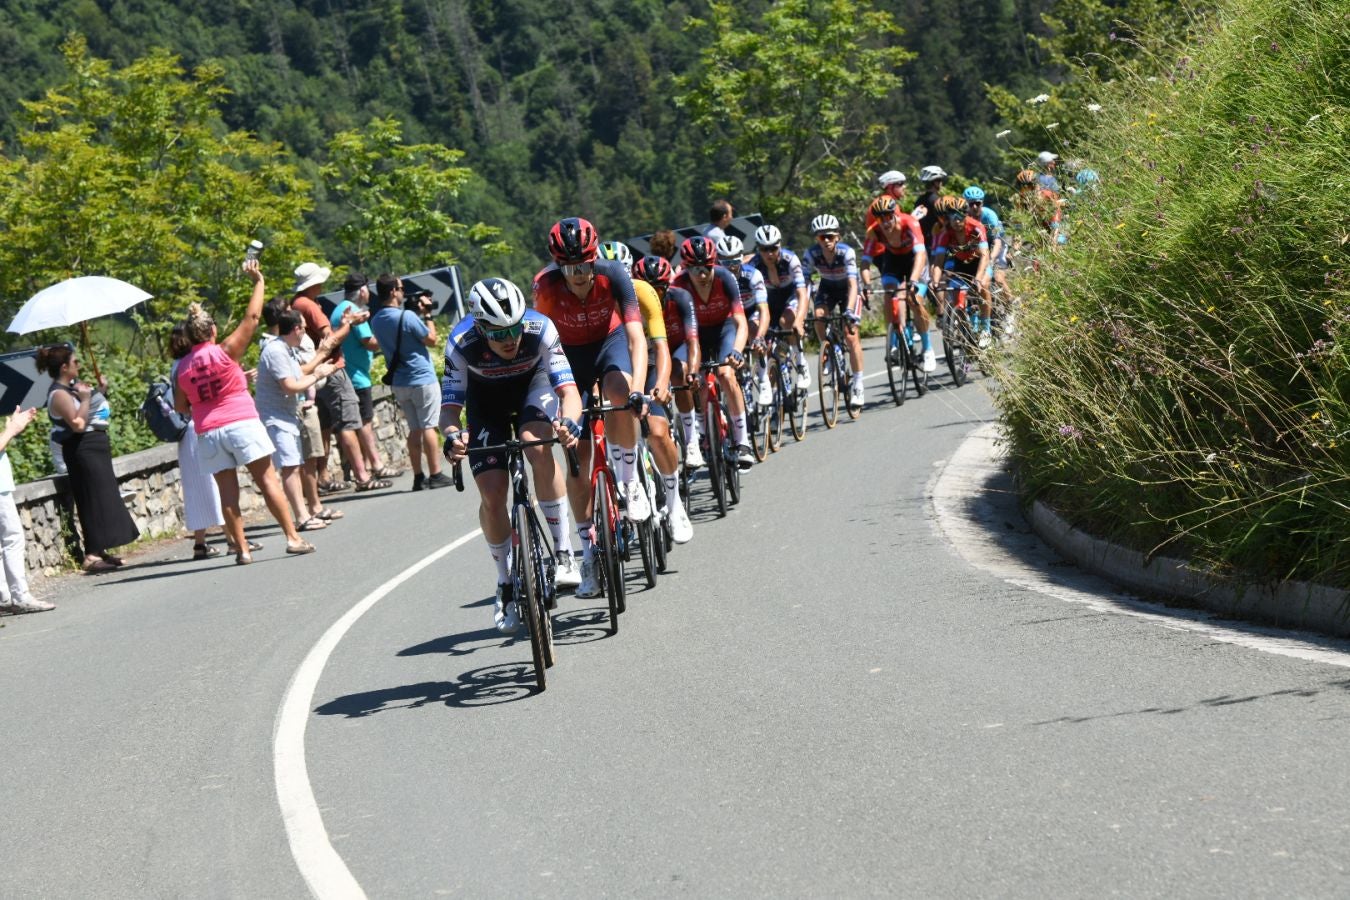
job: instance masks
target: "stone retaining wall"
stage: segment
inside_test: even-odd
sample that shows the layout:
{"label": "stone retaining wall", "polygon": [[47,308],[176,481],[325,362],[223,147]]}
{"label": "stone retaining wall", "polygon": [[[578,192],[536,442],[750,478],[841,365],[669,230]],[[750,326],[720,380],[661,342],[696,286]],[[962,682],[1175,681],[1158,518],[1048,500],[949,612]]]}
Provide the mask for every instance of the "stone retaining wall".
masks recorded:
{"label": "stone retaining wall", "polygon": [[[142,451],[113,459],[114,469],[127,507],[144,539],[186,534],[176,444],[163,444]],[[17,486],[14,496],[27,537],[26,552],[30,579],[38,580],[64,569],[81,558],[73,507],[64,476],[54,476]],[[409,429],[388,387],[374,387],[375,435],[385,465],[406,468],[408,464],[406,440]],[[262,498],[245,470],[240,469],[241,507],[246,515],[266,511]],[[335,442],[329,460],[329,473],[342,472]]]}

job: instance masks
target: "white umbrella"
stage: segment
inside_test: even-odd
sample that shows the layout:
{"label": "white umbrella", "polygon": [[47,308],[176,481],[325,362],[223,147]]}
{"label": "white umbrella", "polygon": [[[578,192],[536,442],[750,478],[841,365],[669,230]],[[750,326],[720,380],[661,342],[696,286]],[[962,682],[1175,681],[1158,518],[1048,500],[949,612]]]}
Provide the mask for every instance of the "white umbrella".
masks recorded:
{"label": "white umbrella", "polygon": [[153,296],[133,285],[113,278],[100,276],[84,276],[66,280],[42,290],[28,300],[7,328],[9,332],[24,334],[41,330],[80,324],[87,354],[92,358],[96,376],[99,370],[89,348],[86,321],[121,312]]}

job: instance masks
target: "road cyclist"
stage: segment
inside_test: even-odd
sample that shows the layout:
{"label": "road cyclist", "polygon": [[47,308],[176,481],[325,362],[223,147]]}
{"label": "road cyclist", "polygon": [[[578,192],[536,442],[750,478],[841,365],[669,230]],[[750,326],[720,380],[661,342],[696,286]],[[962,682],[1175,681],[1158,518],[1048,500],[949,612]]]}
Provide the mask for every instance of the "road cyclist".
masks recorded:
{"label": "road cyclist", "polygon": [[[647,341],[642,322],[642,314],[628,269],[618,261],[599,258],[599,237],[593,225],[585,219],[570,216],[555,223],[548,234],[548,249],[554,261],[539,272],[533,280],[534,309],[553,321],[583,400],[596,389],[608,405],[621,408],[606,416],[609,455],[624,513],[634,522],[650,518],[650,504],[637,483],[636,452],[638,425],[635,409],[641,410],[647,366]],[[589,441],[579,444],[580,473],[566,477],[567,490],[582,547],[581,579],[576,591],[578,597],[595,598],[602,593],[595,562]]]}
{"label": "road cyclist", "polygon": [[765,407],[771,403],[772,391],[765,366],[765,336],[770,325],[770,317],[765,282],[760,270],[744,258],[744,246],[740,238],[733,235],[726,235],[716,242],[718,258],[736,277],[740,293],[740,297],[746,316],[749,335],[749,345],[754,353],[756,363],[754,370],[755,400],[758,407]]}
{"label": "road cyclist", "polygon": [[826,329],[825,319],[837,308],[844,317],[844,337],[852,373],[847,403],[851,410],[858,410],[864,405],[863,354],[859,332],[862,308],[862,297],[859,291],[859,274],[856,251],[841,240],[839,219],[830,214],[819,214],[811,221],[811,229],[816,242],[801,258],[804,275],[816,274],[819,280],[814,297],[815,331],[818,340],[824,344]]}
{"label": "road cyclist", "polygon": [[[470,447],[471,442],[481,448],[499,445],[514,436],[523,441],[540,441],[555,436],[566,448],[576,445],[581,432],[581,402],[573,374],[553,323],[538,311],[528,310],[521,289],[505,279],[488,278],[474,284],[469,293],[472,312],[455,327],[446,344],[440,427],[446,438],[443,453],[452,464],[467,457],[480,497],[479,520],[497,572],[494,624],[504,634],[518,629],[520,614],[511,576],[511,529],[507,508],[509,486],[506,455]],[[555,585],[575,585],[580,581],[574,564],[564,478],[549,445],[529,447],[524,452],[533,472],[539,506],[547,522],[555,553]]]}
{"label": "road cyclist", "polygon": [[[1002,223],[998,215],[986,202],[985,192],[977,185],[971,185],[964,190],[963,195],[967,205],[967,215],[979,221],[985,228],[989,243],[989,263],[987,275],[997,287],[1005,304],[1010,295],[1005,274],[1008,265],[1007,254],[1007,242]],[[1002,333],[1011,337],[1013,326],[1011,310],[999,308],[997,301],[993,306],[993,316],[999,320]]]}
{"label": "road cyclist", "polygon": [[808,290],[799,258],[789,249],[782,246],[782,234],[775,225],[763,225],[755,231],[756,246],[753,264],[760,272],[765,281],[770,323],[790,332],[790,351],[796,363],[797,386],[804,390],[811,387],[810,371],[802,351],[805,317],[808,306]]}
{"label": "road cyclist", "polygon": [[992,342],[991,326],[992,300],[989,284],[990,257],[988,237],[983,225],[967,213],[967,206],[964,200],[952,197],[939,204],[939,224],[934,233],[933,255],[931,264],[930,281],[934,290],[940,290],[945,273],[959,275],[967,284],[976,288],[980,298],[981,310],[974,328],[977,345],[981,350],[988,348]]}
{"label": "road cyclist", "polygon": [[741,365],[748,336],[748,328],[736,278],[729,269],[719,265],[715,244],[711,239],[699,236],[687,239],[681,244],[680,253],[684,270],[675,278],[674,286],[685,289],[691,295],[697,320],[701,359],[707,362],[720,361],[717,377],[730,414],[732,436],[737,448],[737,463],[741,469],[749,468],[755,462],[747,431],[745,402],[734,369]]}
{"label": "road cyclist", "polygon": [[920,225],[914,217],[902,211],[893,198],[884,196],[876,199],[869,211],[876,219],[876,225],[866,233],[861,264],[861,280],[865,289],[870,287],[872,264],[878,269],[883,289],[886,293],[885,309],[888,325],[894,325],[898,333],[907,334],[918,332],[923,373],[932,373],[936,368],[936,357],[932,348],[930,332],[931,321],[924,302],[928,289],[928,257]]}

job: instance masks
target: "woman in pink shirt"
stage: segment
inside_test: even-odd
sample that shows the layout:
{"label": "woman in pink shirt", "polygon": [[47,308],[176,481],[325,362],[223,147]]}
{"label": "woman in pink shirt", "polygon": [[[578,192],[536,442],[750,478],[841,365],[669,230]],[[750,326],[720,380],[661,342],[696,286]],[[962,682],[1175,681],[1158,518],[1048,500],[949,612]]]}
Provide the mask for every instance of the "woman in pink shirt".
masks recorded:
{"label": "woman in pink shirt", "polygon": [[260,319],[265,297],[264,281],[256,259],[244,262],[244,270],[254,283],[249,305],[239,326],[219,344],[214,319],[198,304],[191,304],[185,325],[192,348],[179,362],[174,388],[176,408],[181,412],[191,411],[201,464],[206,471],[212,472],[218,486],[227,534],[237,551],[236,562],[241,565],[253,562],[243,528],[237,468],[245,465],[260,490],[273,516],[286,534],[288,554],[307,554],[316,549],[297,532],[271,458],[274,448],[259,417],[239,360],[250,345]]}

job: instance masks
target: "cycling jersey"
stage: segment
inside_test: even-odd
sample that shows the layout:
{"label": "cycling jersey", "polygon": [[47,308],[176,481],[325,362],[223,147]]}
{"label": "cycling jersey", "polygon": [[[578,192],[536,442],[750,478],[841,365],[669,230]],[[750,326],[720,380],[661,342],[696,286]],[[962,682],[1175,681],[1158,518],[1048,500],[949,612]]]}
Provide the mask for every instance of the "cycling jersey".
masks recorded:
{"label": "cycling jersey", "polygon": [[985,227],[988,239],[991,243],[996,240],[1004,240],[1004,231],[999,217],[996,212],[986,205],[982,207],[979,221]]}
{"label": "cycling jersey", "polygon": [[661,301],[653,287],[645,281],[635,280],[633,286],[639,304],[645,334],[647,335],[649,350],[653,341],[667,339],[667,333]]}
{"label": "cycling jersey", "polygon": [[760,270],[750,263],[742,263],[737,266],[730,267],[737,279],[742,305],[747,310],[767,301],[767,292],[764,278]]}
{"label": "cycling jersey", "polygon": [[672,286],[667,288],[662,304],[667,341],[672,353],[691,339],[697,339],[698,327],[691,294],[682,288]]}
{"label": "cycling jersey", "polygon": [[474,326],[474,316],[465,317],[455,328],[446,344],[444,375],[442,381],[442,405],[464,406],[469,384],[487,383],[508,384],[514,380],[526,385],[537,370],[545,372],[551,387],[559,394],[564,386],[576,384],[571,368],[561,346],[558,331],[550,320],[536,310],[527,310],[523,320],[524,328],[517,355],[511,360],[504,359],[493,352],[488,342]]}
{"label": "cycling jersey", "polygon": [[1014,202],[1017,208],[1032,215],[1041,227],[1052,233],[1059,229],[1061,213],[1058,195],[1054,191],[1040,188],[1030,191],[1022,190],[1016,196]]}
{"label": "cycling jersey", "polygon": [[901,212],[897,214],[898,228],[888,235],[884,233],[879,223],[868,231],[865,236],[862,262],[864,266],[879,258],[881,254],[907,255],[913,253],[914,249],[925,245],[925,239],[918,220],[909,214]]}
{"label": "cycling jersey", "polygon": [[952,257],[960,262],[967,263],[978,259],[981,250],[988,250],[987,235],[983,225],[973,218],[966,216],[959,232],[945,225],[935,232],[933,255],[935,259],[950,252]]}
{"label": "cycling jersey", "polygon": [[551,264],[537,274],[533,282],[534,308],[554,322],[563,347],[598,344],[614,331],[621,330],[627,322],[642,322],[642,313],[627,269],[619,261],[599,259],[594,262],[594,281],[586,297],[578,298],[570,289],[558,265]]}
{"label": "cycling jersey", "polygon": [[720,265],[713,268],[713,277],[707,299],[701,298],[693,285],[691,273],[687,271],[683,272],[676,278],[673,286],[686,290],[691,296],[699,329],[715,330],[738,313],[745,315],[737,281],[731,271]]}
{"label": "cycling jersey", "polygon": [[847,243],[836,242],[834,249],[834,256],[832,260],[826,260],[824,248],[818,245],[812,247],[804,253],[801,260],[804,273],[808,274],[812,272],[818,273],[822,281],[840,281],[857,280],[859,273],[856,253]]}
{"label": "cycling jersey", "polygon": [[783,246],[779,251],[775,265],[771,269],[761,253],[756,253],[752,264],[761,274],[765,282],[766,288],[770,290],[789,287],[798,288],[806,287],[800,259],[790,250]]}
{"label": "cycling jersey", "polygon": [[920,227],[924,238],[923,242],[930,252],[933,248],[933,232],[937,226],[939,217],[935,211],[937,202],[941,196],[937,191],[927,190],[920,198],[915,207],[916,211],[921,205],[928,211],[920,222]]}

